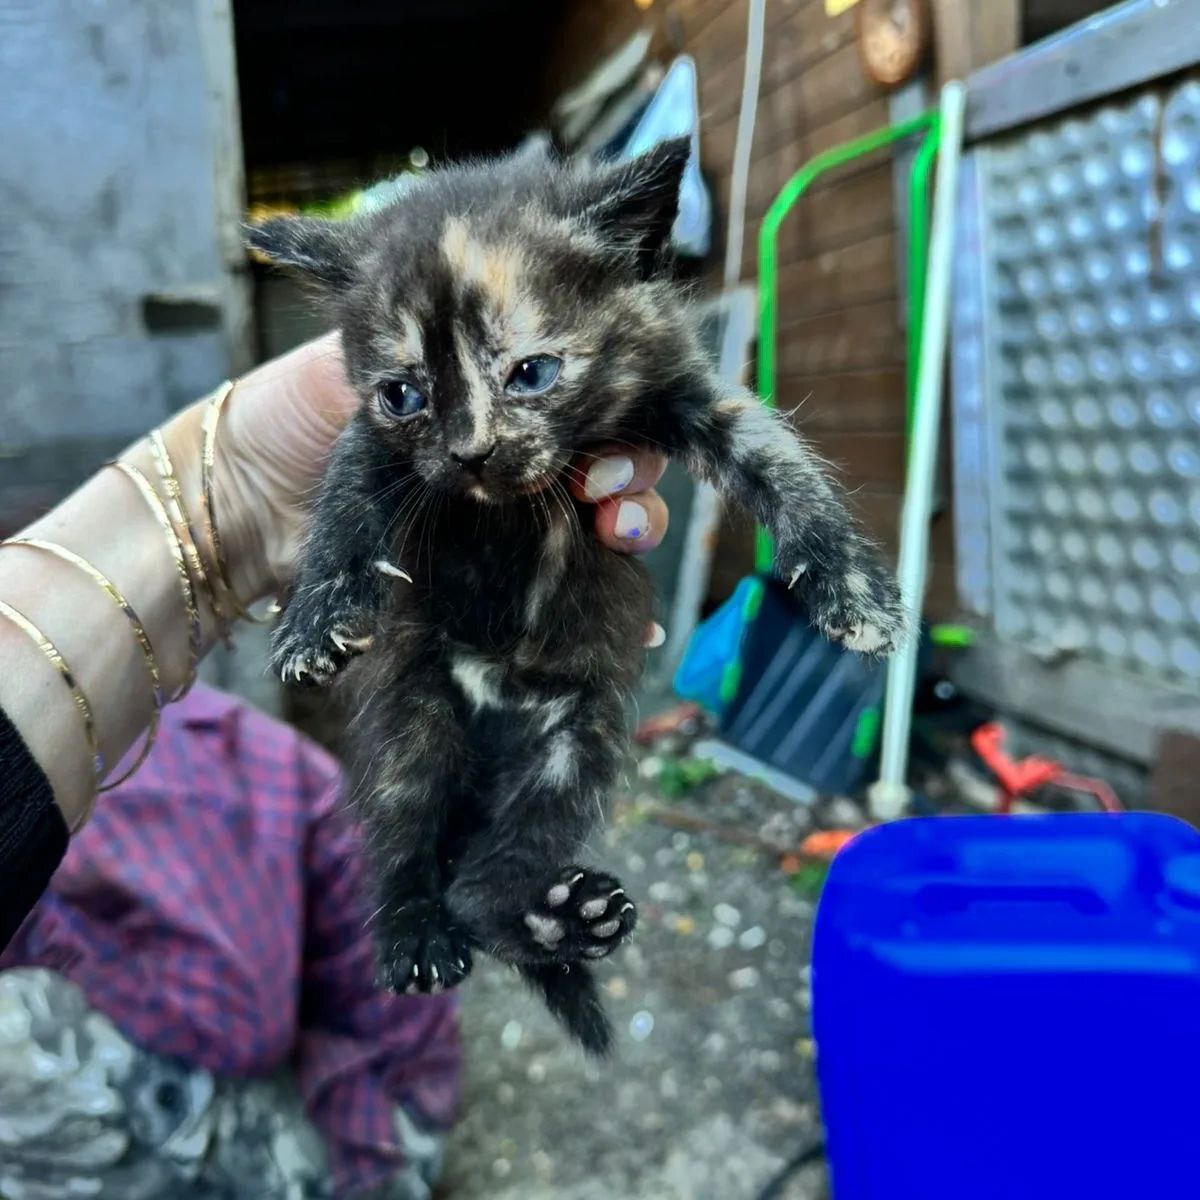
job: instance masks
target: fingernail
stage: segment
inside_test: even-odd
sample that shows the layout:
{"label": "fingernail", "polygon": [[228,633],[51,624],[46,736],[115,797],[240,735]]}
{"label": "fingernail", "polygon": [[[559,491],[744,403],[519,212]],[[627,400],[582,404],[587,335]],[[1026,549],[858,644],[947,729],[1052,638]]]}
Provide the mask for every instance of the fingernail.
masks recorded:
{"label": "fingernail", "polygon": [[638,540],[648,532],[649,520],[647,510],[639,503],[632,500],[622,500],[619,506],[614,527],[615,536],[623,540]]}
{"label": "fingernail", "polygon": [[646,643],[646,648],[653,649],[660,647],[665,643],[667,635],[664,627],[656,622],[651,624],[651,629],[649,637]]}
{"label": "fingernail", "polygon": [[632,460],[624,456],[614,456],[597,460],[588,471],[584,490],[587,497],[592,500],[597,500],[620,491],[632,481],[635,471]]}

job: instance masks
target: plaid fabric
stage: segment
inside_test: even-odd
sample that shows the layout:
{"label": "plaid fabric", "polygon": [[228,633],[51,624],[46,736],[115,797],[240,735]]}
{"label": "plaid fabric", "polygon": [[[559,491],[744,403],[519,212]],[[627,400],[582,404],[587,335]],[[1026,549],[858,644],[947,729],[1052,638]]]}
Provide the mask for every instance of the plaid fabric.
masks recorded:
{"label": "plaid fabric", "polygon": [[101,797],[92,820],[72,845],[48,892],[0,959],[0,967],[41,965],[74,979],[91,1003],[135,1044],[224,1076],[262,1075],[290,1062],[296,1073],[307,1111],[327,1140],[337,1195],[382,1181],[404,1164],[395,1129],[394,1104],[435,1128],[449,1125],[457,1101],[459,1050],[452,997],[396,997],[376,989],[357,834],[339,806],[341,780],[334,761],[293,731],[229,696],[201,687],[167,711],[154,753],[134,779]]}

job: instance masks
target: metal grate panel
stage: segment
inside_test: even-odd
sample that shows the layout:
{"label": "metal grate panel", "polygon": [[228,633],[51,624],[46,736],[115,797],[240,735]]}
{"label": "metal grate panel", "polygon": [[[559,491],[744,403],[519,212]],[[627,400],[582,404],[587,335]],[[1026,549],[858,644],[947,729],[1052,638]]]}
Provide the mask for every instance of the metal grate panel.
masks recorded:
{"label": "metal grate panel", "polygon": [[968,430],[986,433],[989,513],[990,579],[975,565],[973,584],[988,583],[997,634],[1039,652],[1074,651],[1101,665],[1179,687],[1200,685],[1200,82],[1190,80],[1001,138],[978,149],[978,208],[983,266],[983,360],[980,371],[986,415],[968,414]]}

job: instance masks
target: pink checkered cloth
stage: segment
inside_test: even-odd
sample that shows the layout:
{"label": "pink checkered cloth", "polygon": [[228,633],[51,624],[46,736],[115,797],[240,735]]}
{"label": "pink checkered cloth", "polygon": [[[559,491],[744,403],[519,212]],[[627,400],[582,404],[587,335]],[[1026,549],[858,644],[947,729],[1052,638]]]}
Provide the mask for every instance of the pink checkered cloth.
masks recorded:
{"label": "pink checkered cloth", "polygon": [[448,1127],[457,1103],[460,1057],[453,997],[395,997],[376,988],[359,838],[341,805],[342,779],[334,760],[290,728],[219,692],[200,686],[166,712],[155,750],[135,778],[101,797],[91,822],[74,840],[51,885],[0,959],[0,967],[46,966],[65,974],[136,1045],[221,1075],[261,1075],[288,1063],[294,1068],[309,1115],[326,1138],[336,1195],[382,1182],[404,1164],[393,1117],[397,1104],[431,1127]]}

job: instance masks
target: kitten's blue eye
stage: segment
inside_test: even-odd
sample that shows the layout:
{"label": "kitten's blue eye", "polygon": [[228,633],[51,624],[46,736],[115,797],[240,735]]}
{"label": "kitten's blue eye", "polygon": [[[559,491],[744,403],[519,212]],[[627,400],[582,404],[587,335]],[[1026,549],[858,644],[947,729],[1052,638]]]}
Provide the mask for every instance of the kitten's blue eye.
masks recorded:
{"label": "kitten's blue eye", "polygon": [[391,415],[397,417],[407,417],[415,415],[427,407],[427,399],[423,392],[408,382],[393,380],[380,385],[377,392],[381,406]]}
{"label": "kitten's blue eye", "polygon": [[536,395],[547,391],[557,379],[562,365],[561,360],[549,355],[542,355],[526,359],[517,364],[510,373],[506,385],[506,390],[512,395]]}

